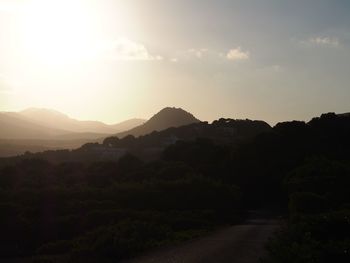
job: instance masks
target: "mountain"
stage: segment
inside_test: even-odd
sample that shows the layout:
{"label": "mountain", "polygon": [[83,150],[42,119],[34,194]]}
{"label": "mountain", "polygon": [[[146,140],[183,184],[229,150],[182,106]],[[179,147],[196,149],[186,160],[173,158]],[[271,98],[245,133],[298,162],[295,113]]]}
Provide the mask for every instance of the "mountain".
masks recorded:
{"label": "mountain", "polygon": [[156,114],[146,122],[143,124],[127,131],[116,134],[120,138],[124,137],[128,135],[139,136],[151,133],[154,131],[159,131],[164,130],[168,128],[174,127],[178,127],[194,123],[201,122],[190,113],[180,108],[172,108],[168,107],[163,109]]}
{"label": "mountain", "polygon": [[52,149],[72,149],[77,148],[86,143],[91,142],[102,142],[103,138],[113,134],[119,133],[118,136],[122,136],[124,130],[129,130],[123,134],[132,134],[136,136],[162,130],[171,127],[177,127],[188,124],[200,122],[193,115],[181,109],[171,108],[165,108],[155,115],[148,121],[141,119],[132,119],[111,125],[96,121],[83,121],[77,120],[57,111],[49,109],[31,108],[18,112],[0,112],[0,156],[5,156],[24,153],[26,151],[32,151]]}
{"label": "mountain", "polygon": [[71,132],[86,133],[86,132],[93,133],[110,134],[114,133],[119,130],[116,130],[112,127],[104,123],[96,121],[82,121],[71,118],[68,116],[57,111],[46,109],[35,108],[31,108],[20,112],[19,113],[27,118],[33,122],[47,127],[54,128],[62,127],[66,130]]}
{"label": "mountain", "polygon": [[45,140],[50,139],[78,139],[99,138],[131,129],[144,123],[147,120],[139,119],[132,119],[124,121],[120,123],[110,125],[97,121],[83,121],[77,120],[57,111],[49,109],[31,108],[18,112],[0,112],[0,139],[41,139]]}
{"label": "mountain", "polygon": [[148,120],[136,118],[134,118],[112,125],[110,126],[113,127],[114,130],[122,132],[122,131],[126,131],[132,129],[145,123]]}
{"label": "mountain", "polygon": [[91,142],[100,142],[107,136],[133,128],[145,122],[145,120],[139,119],[132,119],[117,124],[111,125],[96,121],[81,121],[73,119],[66,115],[57,111],[48,109],[31,108],[20,112],[0,112],[0,156],[7,156],[21,154],[27,151],[34,152],[51,149],[72,149],[77,148],[86,143]]}
{"label": "mountain", "polygon": [[48,138],[61,135],[69,132],[62,129],[58,129],[41,125],[23,117],[21,114],[10,112],[2,112],[0,115],[0,139],[39,139]]}

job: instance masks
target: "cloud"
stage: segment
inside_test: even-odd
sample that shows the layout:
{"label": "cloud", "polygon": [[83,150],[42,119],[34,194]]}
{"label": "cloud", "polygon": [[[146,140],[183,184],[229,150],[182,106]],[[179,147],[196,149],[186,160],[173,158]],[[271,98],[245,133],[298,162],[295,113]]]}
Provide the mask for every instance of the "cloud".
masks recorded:
{"label": "cloud", "polygon": [[202,48],[200,49],[189,49],[187,52],[192,55],[193,55],[197,58],[200,59],[207,53],[208,53],[209,50],[206,48]]}
{"label": "cloud", "polygon": [[233,48],[227,52],[220,50],[214,50],[206,48],[193,48],[186,50],[182,51],[178,51],[175,59],[170,59],[171,62],[177,62],[179,56],[181,60],[191,60],[195,59],[204,60],[204,59],[217,62],[219,61],[226,60],[235,61],[246,60],[250,59],[250,53],[251,52],[242,50],[241,47]]}
{"label": "cloud", "polygon": [[134,60],[149,61],[156,60],[158,61],[163,60],[163,57],[159,55],[155,55],[151,54],[150,53],[146,47],[142,44],[137,42],[135,42],[126,38],[119,38],[119,39],[112,41],[111,41],[104,45],[106,50],[108,51],[108,56],[113,59],[116,60]]}
{"label": "cloud", "polygon": [[273,65],[270,67],[274,72],[279,72],[283,71],[283,70],[282,66],[281,66],[277,64]]}
{"label": "cloud", "polygon": [[300,44],[306,46],[316,46],[331,47],[335,48],[339,46],[340,44],[339,39],[334,37],[323,37],[317,36],[319,37],[310,37],[310,38],[306,40],[300,41]]}
{"label": "cloud", "polygon": [[339,40],[337,38],[321,37],[317,37],[315,38],[310,38],[310,42],[317,45],[323,45],[327,46],[338,47],[339,45]]}
{"label": "cloud", "polygon": [[227,52],[226,57],[229,60],[235,61],[244,60],[248,60],[250,57],[250,53],[248,51],[244,51],[239,47],[231,49]]}
{"label": "cloud", "polygon": [[272,65],[269,65],[258,68],[257,67],[257,72],[264,74],[276,74],[285,72],[285,68],[280,65],[276,64]]}

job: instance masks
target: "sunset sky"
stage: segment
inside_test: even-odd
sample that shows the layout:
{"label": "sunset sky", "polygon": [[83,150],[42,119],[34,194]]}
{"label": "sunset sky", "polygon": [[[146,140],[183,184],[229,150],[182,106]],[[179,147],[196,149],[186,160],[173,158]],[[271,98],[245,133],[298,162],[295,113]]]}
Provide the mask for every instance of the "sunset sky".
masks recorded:
{"label": "sunset sky", "polygon": [[279,121],[297,119],[307,120],[324,112],[350,112],[350,0],[246,0],[242,1],[226,0],[64,0],[57,1],[43,0],[24,1],[16,0],[0,1],[0,111],[12,111],[32,107],[52,108],[79,119],[90,119],[113,123],[134,117],[147,118],[162,108],[168,106],[182,107],[202,120],[211,120],[221,117],[263,119],[273,124]]}

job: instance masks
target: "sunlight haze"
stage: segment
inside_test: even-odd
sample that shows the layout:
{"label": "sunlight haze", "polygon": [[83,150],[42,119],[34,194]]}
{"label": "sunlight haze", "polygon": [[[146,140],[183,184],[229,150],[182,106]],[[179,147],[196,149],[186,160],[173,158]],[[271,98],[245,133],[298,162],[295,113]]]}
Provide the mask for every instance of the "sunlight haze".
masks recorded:
{"label": "sunlight haze", "polygon": [[350,3],[341,0],[297,1],[254,0],[242,1],[181,0],[177,1],[141,0],[63,0],[59,1],[41,0],[0,0],[0,111],[16,111],[31,107],[42,107],[58,110],[78,119],[103,121],[107,123],[114,123],[131,118],[148,118],[164,107],[173,106],[184,108],[200,119],[211,121],[221,117],[263,119],[271,123],[294,119],[307,120],[324,112],[348,112],[350,97],[349,77],[350,69]]}

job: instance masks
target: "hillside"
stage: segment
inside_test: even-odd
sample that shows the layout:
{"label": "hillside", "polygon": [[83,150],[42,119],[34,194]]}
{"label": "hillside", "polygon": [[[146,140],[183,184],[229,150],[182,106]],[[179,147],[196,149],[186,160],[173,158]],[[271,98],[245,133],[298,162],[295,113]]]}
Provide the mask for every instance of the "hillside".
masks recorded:
{"label": "hillside", "polygon": [[17,113],[10,113],[12,112],[7,113],[3,112],[5,113],[0,113],[0,139],[40,139],[47,138],[55,136],[64,135],[62,134],[68,133],[68,131],[51,127],[44,126],[25,118]]}
{"label": "hillside", "polygon": [[178,127],[194,123],[201,122],[190,113],[180,108],[172,108],[168,107],[163,109],[143,124],[130,130],[116,134],[120,138],[124,137],[128,135],[139,136],[151,133],[154,131],[159,131],[164,130],[168,128],[174,127]]}
{"label": "hillside", "polygon": [[106,137],[112,134],[133,128],[145,122],[143,119],[134,119],[123,121],[123,122],[111,125],[96,121],[84,121],[76,120],[64,114],[54,110],[46,109],[31,108],[26,110],[18,112],[0,112],[0,157],[22,154],[27,151],[36,152],[51,149],[72,149],[77,148],[86,143],[91,142],[101,142]]}
{"label": "hillside", "polygon": [[121,131],[119,132],[126,131],[127,131],[134,128],[139,126],[143,124],[147,121],[146,119],[134,118],[132,119],[127,120],[116,124],[110,125],[115,131]]}
{"label": "hillside", "polygon": [[24,116],[31,121],[38,124],[48,127],[57,129],[59,127],[64,127],[64,129],[71,132],[86,133],[86,132],[93,133],[112,134],[120,130],[118,130],[113,127],[101,122],[95,121],[82,121],[71,118],[68,116],[57,111],[52,110],[48,109],[30,108],[23,111],[19,112],[20,115]]}
{"label": "hillside", "polygon": [[131,119],[115,124],[110,125],[97,121],[82,121],[71,118],[64,114],[54,110],[48,109],[31,108],[18,112],[0,112],[0,123],[1,127],[0,134],[0,139],[41,139],[45,140],[52,139],[56,140],[77,139],[92,139],[105,137],[109,134],[113,134],[131,129],[144,123],[147,120],[141,119]]}

